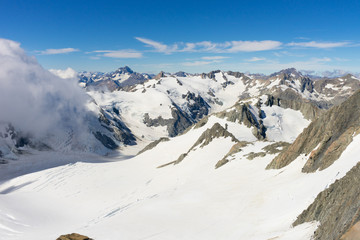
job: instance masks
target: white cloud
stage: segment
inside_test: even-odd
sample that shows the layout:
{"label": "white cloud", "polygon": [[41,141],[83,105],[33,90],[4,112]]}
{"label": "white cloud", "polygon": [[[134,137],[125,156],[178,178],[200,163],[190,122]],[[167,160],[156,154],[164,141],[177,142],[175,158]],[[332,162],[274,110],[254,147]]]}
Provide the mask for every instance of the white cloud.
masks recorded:
{"label": "white cloud", "polygon": [[264,61],[267,59],[265,58],[253,57],[250,59],[245,60],[249,62],[251,62]]}
{"label": "white cloud", "polygon": [[[141,42],[146,44],[149,47],[153,47],[157,52],[161,52],[164,53],[169,54],[178,50],[178,48],[177,44],[174,44],[171,46],[166,45],[159,42],[154,41],[149,39],[137,37],[134,38]],[[191,44],[187,46],[187,47],[191,48]]]}
{"label": "white cloud", "polygon": [[166,54],[170,54],[176,52],[198,52],[221,53],[227,53],[248,52],[263,51],[277,49],[283,44],[278,41],[267,40],[261,41],[229,41],[221,43],[216,43],[209,41],[204,41],[192,43],[181,43],[169,45],[164,44],[150,39],[135,37],[139,41],[146,44],[147,47],[152,47],[157,52],[161,52]]}
{"label": "white cloud", "polygon": [[321,42],[312,41],[308,42],[292,42],[286,45],[289,45],[287,46],[301,47],[318,48],[329,48],[344,47],[349,45],[350,43],[345,41],[339,42]]}
{"label": "white cloud", "polygon": [[180,51],[189,52],[190,52],[194,50],[196,46],[196,44],[194,43],[187,43],[185,44],[185,48],[184,48]]}
{"label": "white cloud", "polygon": [[219,61],[194,61],[192,62],[185,62],[181,64],[184,66],[201,66],[208,65],[213,63],[217,63]]}
{"label": "white cloud", "polygon": [[79,49],[71,48],[62,48],[60,49],[48,49],[41,51],[36,51],[40,53],[38,54],[44,55],[48,55],[63,54],[75,52],[81,51]]}
{"label": "white cloud", "polygon": [[34,57],[27,56],[24,50],[20,48],[20,44],[10,40],[0,39],[0,80],[1,84],[0,93],[0,121],[13,123],[14,127],[23,131],[42,136],[49,134],[53,134],[57,131],[66,133],[69,128],[83,130],[84,121],[87,111],[86,103],[90,100],[87,94],[79,88],[75,79],[61,79],[40,66]]}
{"label": "white cloud", "polygon": [[100,55],[99,56],[115,58],[141,58],[143,57],[142,53],[135,50],[97,50],[92,52],[97,53],[104,53]]}
{"label": "white cloud", "polygon": [[281,42],[277,41],[267,40],[263,40],[265,41],[232,41],[231,43],[231,47],[225,50],[228,52],[234,53],[237,52],[249,52],[262,51],[278,49],[282,44]]}
{"label": "white cloud", "polygon": [[68,68],[64,70],[60,69],[49,69],[50,72],[54,74],[54,75],[59,77],[63,79],[76,78],[77,76],[77,72],[73,69],[69,67]]}
{"label": "white cloud", "polygon": [[201,58],[204,60],[219,60],[228,58],[230,57],[220,56],[206,56]]}

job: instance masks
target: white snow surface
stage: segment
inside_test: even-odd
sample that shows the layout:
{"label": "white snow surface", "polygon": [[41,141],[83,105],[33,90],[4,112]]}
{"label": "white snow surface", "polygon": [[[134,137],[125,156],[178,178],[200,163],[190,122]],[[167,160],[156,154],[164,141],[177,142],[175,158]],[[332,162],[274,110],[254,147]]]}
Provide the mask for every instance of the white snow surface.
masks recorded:
{"label": "white snow surface", "polygon": [[[358,162],[360,136],[356,136],[352,142],[337,161],[327,169],[310,174],[305,174],[300,171],[308,157],[303,155],[285,168],[277,170],[265,170],[266,165],[272,160],[275,155],[268,155],[262,158],[256,158],[250,161],[244,155],[250,152],[259,152],[265,146],[272,143],[255,141],[236,154],[230,162],[218,169],[214,168],[215,164],[226,154],[234,143],[228,138],[216,138],[208,145],[190,152],[181,163],[160,168],[158,166],[176,160],[179,155],[189,150],[199,136],[216,122],[216,118],[211,118],[204,127],[191,130],[186,134],[161,143],[155,148],[128,160],[117,161],[116,157],[109,159],[117,162],[101,163],[92,163],[78,162],[26,175],[4,182],[0,186],[0,235],[3,240],[26,239],[54,239],[62,234],[77,232],[98,239],[269,239],[310,239],[318,223],[307,223],[294,228],[290,226],[299,214],[312,202],[318,193],[343,176]],[[245,129],[228,127],[234,133]],[[95,156],[87,156],[88,160],[97,160]],[[39,154],[38,158],[51,156]]]}
{"label": "white snow surface", "polygon": [[305,119],[301,112],[291,109],[285,109],[278,106],[273,105],[272,107],[266,106],[262,106],[262,110],[264,111],[266,116],[263,120],[263,123],[266,128],[266,134],[267,138],[271,141],[278,141],[293,142],[296,138],[303,130],[306,127],[310,124],[309,120]]}

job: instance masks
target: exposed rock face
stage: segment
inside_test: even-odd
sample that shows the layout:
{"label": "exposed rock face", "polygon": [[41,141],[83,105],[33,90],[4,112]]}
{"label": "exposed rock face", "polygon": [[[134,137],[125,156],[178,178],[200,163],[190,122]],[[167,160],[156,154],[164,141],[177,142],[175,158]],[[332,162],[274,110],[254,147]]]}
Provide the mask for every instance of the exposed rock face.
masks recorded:
{"label": "exposed rock face", "polygon": [[[359,228],[357,231],[355,225],[359,226],[360,216],[360,163],[359,163],[354,167],[341,179],[334,182],[329,188],[318,194],[318,195],[314,201],[296,220],[293,225],[295,226],[307,222],[313,221],[315,220],[320,221],[320,225],[314,234],[314,239],[322,240],[323,239],[331,240],[344,239],[351,239],[350,237],[355,235],[355,236],[359,237]],[[356,240],[360,238],[352,238]]]}
{"label": "exposed rock face", "polygon": [[176,73],[175,72],[174,76],[181,77],[186,77],[186,73],[182,71],[180,71]]}
{"label": "exposed rock face", "polygon": [[189,116],[184,112],[175,104],[173,104],[173,106],[171,110],[171,114],[173,118],[169,119],[163,119],[161,115],[157,119],[152,119],[150,118],[148,113],[145,114],[144,117],[143,121],[148,127],[155,126],[155,127],[160,126],[167,126],[167,129],[170,137],[174,137],[183,132],[190,126],[194,123],[190,116]]}
{"label": "exposed rock face", "polygon": [[110,149],[115,149],[119,147],[111,138],[104,134],[101,134],[103,133],[97,131],[93,133],[96,139],[97,139],[106,147]]}
{"label": "exposed rock face", "polygon": [[340,239],[341,240],[356,240],[360,239],[360,221],[358,222],[347,231]]}
{"label": "exposed rock face", "polygon": [[329,105],[327,106],[337,105],[344,101],[351,95],[355,93],[360,87],[360,81],[352,75],[350,74],[344,75],[346,76],[335,78],[322,78],[318,80],[314,81],[314,88],[318,93],[323,94],[327,96],[333,96],[335,97],[325,104]]}
{"label": "exposed rock face", "polygon": [[161,78],[166,76],[164,72],[162,71],[154,77],[154,79],[159,80]]}
{"label": "exposed rock face", "polygon": [[288,108],[299,111],[303,114],[305,118],[309,120],[313,120],[317,118],[318,116],[324,112],[325,111],[321,109],[316,105],[308,100],[303,99],[299,96],[289,89],[276,96],[270,95],[269,94],[268,99],[265,103],[265,105],[272,107],[273,105],[280,106],[283,108]]}
{"label": "exposed rock face", "polygon": [[76,233],[72,233],[72,234],[63,235],[56,239],[59,240],[94,240],[86,236],[81,235]]}
{"label": "exposed rock face", "polygon": [[211,79],[214,79],[215,81],[215,75],[216,73],[220,73],[220,70],[215,70],[217,71],[212,71],[207,74],[206,73],[202,73],[201,76],[204,80],[206,77],[207,77]]}
{"label": "exposed rock face", "polygon": [[252,143],[244,141],[242,141],[240,142],[238,142],[232,146],[229,152],[220,160],[219,160],[215,166],[216,169],[224,165],[229,162],[229,158],[233,155],[243,150],[241,149]]}
{"label": "exposed rock face", "polygon": [[230,75],[235,77],[236,78],[246,77],[247,76],[243,73],[237,72],[228,71],[227,73]]}
{"label": "exposed rock face", "polygon": [[360,91],[358,91],[341,105],[333,107],[311,123],[297,138],[291,146],[286,151],[279,154],[266,168],[280,168],[285,166],[294,160],[301,154],[310,154],[309,158],[302,170],[304,172],[313,172],[319,169],[321,170],[326,168],[339,158],[341,154],[351,142],[354,136],[360,132]]}
{"label": "exposed rock face", "polygon": [[143,149],[140,151],[139,151],[138,155],[148,150],[150,150],[157,146],[159,143],[168,141],[171,139],[163,137],[159,139],[155,141],[154,141],[149,144]]}
{"label": "exposed rock face", "polygon": [[227,138],[225,137],[230,137],[233,142],[238,142],[238,140],[229,132],[218,123],[216,123],[209,129],[208,129],[204,132],[190,149],[189,151],[190,151],[199,145],[202,148],[210,143],[213,139],[222,137]]}
{"label": "exposed rock face", "polygon": [[184,153],[180,155],[176,161],[175,161],[171,163],[177,164],[181,162],[188,155],[190,151],[199,146],[201,148],[202,148],[210,143],[213,139],[222,137],[227,138],[225,137],[230,137],[233,142],[238,142],[238,140],[229,132],[218,123],[215,123],[212,127],[204,131],[203,133],[195,143],[188,151],[187,153]]}
{"label": "exposed rock face", "polygon": [[[119,116],[119,111],[115,108],[112,109],[112,110],[116,116],[111,116],[110,113],[101,109],[100,112],[98,119],[102,127],[106,128],[109,132],[108,136],[107,137],[104,131],[104,133],[100,135],[99,133],[94,133],[94,136],[99,140],[107,147],[114,144],[111,143],[109,146],[109,142],[106,138],[110,138],[111,140],[116,146],[117,144],[112,140],[115,140],[125,144],[126,145],[134,145],[136,144],[136,140],[130,129],[121,121]],[[113,149],[115,148],[111,148],[109,149]]]}
{"label": "exposed rock face", "polygon": [[248,104],[246,103],[244,104],[237,104],[234,106],[234,110],[228,111],[224,111],[216,114],[216,116],[221,118],[225,118],[229,121],[234,122],[239,121],[237,122],[242,123],[249,128],[254,126],[253,133],[257,138],[261,140],[266,138],[266,129],[261,120],[258,121],[257,117],[252,113],[250,109],[252,107]]}
{"label": "exposed rock face", "polygon": [[208,115],[210,107],[204,99],[199,95],[196,96],[195,93],[188,92],[187,94],[183,95],[182,94],[182,98],[187,100],[188,101],[187,106],[187,108],[190,113],[191,118],[195,121],[197,121],[201,119],[206,115]]}

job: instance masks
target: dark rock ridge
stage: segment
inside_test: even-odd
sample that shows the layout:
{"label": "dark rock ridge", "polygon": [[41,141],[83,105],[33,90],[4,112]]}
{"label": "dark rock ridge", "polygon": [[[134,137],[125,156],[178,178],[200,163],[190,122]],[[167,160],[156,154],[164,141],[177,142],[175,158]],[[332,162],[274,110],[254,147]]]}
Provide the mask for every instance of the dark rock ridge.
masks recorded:
{"label": "dark rock ridge", "polygon": [[216,123],[209,129],[208,129],[204,132],[190,149],[189,151],[200,145],[200,148],[202,148],[210,143],[213,139],[223,137],[225,138],[230,137],[233,142],[238,142],[238,141],[234,136],[218,123]]}
{"label": "dark rock ridge", "polygon": [[180,71],[176,73],[175,72],[174,76],[179,77],[186,77],[186,73],[182,71]]}
{"label": "dark rock ridge", "polygon": [[219,70],[214,70],[216,71],[212,71],[206,74],[207,73],[202,73],[201,76],[202,79],[205,79],[207,77],[211,79],[216,80],[215,78],[215,74],[218,73],[222,72]]}
{"label": "dark rock ridge", "polygon": [[166,126],[170,137],[173,137],[178,135],[185,131],[188,127],[192,125],[194,122],[190,116],[185,112],[180,109],[174,102],[171,111],[172,119],[165,119],[161,116],[157,117],[158,118],[152,119],[150,118],[148,113],[146,113],[145,112],[143,121],[146,126],[150,127],[155,126],[153,127],[162,126]]}
{"label": "dark rock ridge", "polygon": [[313,120],[317,118],[320,114],[324,112],[323,110],[319,108],[316,104],[313,103],[308,100],[302,98],[298,95],[296,95],[294,91],[288,89],[285,91],[280,93],[276,96],[270,95],[268,95],[268,99],[264,104],[267,106],[279,106],[286,109],[287,108],[300,111],[304,116],[305,118],[309,120]]}
{"label": "dark rock ridge", "polygon": [[161,78],[165,77],[166,76],[164,72],[162,71],[154,77],[154,79],[159,80]]}
{"label": "dark rock ridge", "polygon": [[171,139],[164,137],[161,138],[157,140],[152,142],[146,146],[140,151],[139,152],[137,155],[138,155],[144,152],[152,149],[158,145],[159,143],[168,141]]}
{"label": "dark rock ridge", "polygon": [[230,161],[229,158],[233,156],[235,154],[243,150],[241,149],[246,146],[253,143],[242,141],[239,142],[235,143],[231,148],[227,154],[220,160],[216,163],[215,168],[216,169],[224,165]]}
{"label": "dark rock ridge", "polygon": [[195,93],[188,92],[187,94],[182,95],[182,98],[187,100],[187,107],[186,107],[189,114],[193,121],[197,121],[201,119],[205,116],[208,115],[210,107],[208,103],[199,95],[196,96]]}
{"label": "dark rock ridge", "polygon": [[226,118],[229,122],[234,122],[239,121],[237,122],[242,123],[249,128],[254,126],[253,133],[259,140],[265,139],[266,137],[266,129],[261,119],[258,120],[256,116],[254,115],[250,109],[251,105],[247,103],[243,103],[243,104],[238,103],[234,105],[234,109],[230,111],[226,110],[216,114],[215,115],[220,118]]}
{"label": "dark rock ridge", "polygon": [[297,158],[301,154],[305,154],[309,156],[308,160],[302,170],[304,172],[313,172],[318,169],[322,170],[328,167],[339,158],[342,153],[352,141],[353,137],[360,132],[360,90],[340,105],[333,107],[315,120],[301,133],[290,147],[286,151],[279,154],[266,168],[281,168],[287,165]]}
{"label": "dark rock ridge", "polygon": [[187,153],[184,153],[180,155],[176,161],[174,161],[174,164],[177,164],[181,162],[194,148],[198,147],[203,148],[203,147],[208,145],[213,139],[223,137],[225,138],[230,137],[233,142],[238,142],[238,140],[229,132],[218,123],[215,123],[212,127],[205,130],[202,134],[194,144],[188,151]]}
{"label": "dark rock ridge", "polygon": [[117,149],[118,145],[116,141],[120,142],[126,145],[136,145],[136,139],[129,128],[122,122],[120,117],[119,112],[116,108],[112,108],[111,110],[107,111],[101,110],[98,119],[101,125],[101,126],[106,129],[102,129],[101,134],[99,131],[95,131],[93,134],[103,145],[110,149]]}
{"label": "dark rock ridge", "polygon": [[[314,233],[313,239],[321,240],[324,239],[328,240],[351,239],[346,237],[346,233],[350,230],[357,231],[351,228],[360,221],[360,163],[359,163],[354,167],[341,179],[334,182],[330,187],[318,194],[318,195],[314,201],[306,210],[302,212],[293,225],[296,226],[305,222],[320,221],[320,225]],[[356,232],[351,233],[356,236]],[[359,232],[357,232],[357,237],[359,237]],[[356,240],[360,238],[352,238]]]}
{"label": "dark rock ridge", "polygon": [[210,128],[206,129],[198,139],[193,145],[186,153],[182,153],[177,159],[168,163],[162,165],[157,168],[160,168],[174,164],[178,164],[184,160],[187,156],[194,148],[198,147],[202,148],[210,143],[213,139],[223,137],[225,138],[230,137],[233,142],[238,142],[238,140],[229,132],[218,123],[216,123]]}

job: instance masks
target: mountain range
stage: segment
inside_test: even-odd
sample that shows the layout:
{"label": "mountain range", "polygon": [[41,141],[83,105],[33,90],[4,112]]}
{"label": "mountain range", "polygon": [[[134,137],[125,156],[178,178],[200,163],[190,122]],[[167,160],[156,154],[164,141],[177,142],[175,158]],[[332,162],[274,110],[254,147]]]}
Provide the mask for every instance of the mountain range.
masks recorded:
{"label": "mountain range", "polygon": [[156,75],[137,73],[126,66],[109,73],[83,72],[77,74],[75,88],[80,87],[87,97],[83,104],[87,111],[82,117],[80,125],[68,124],[66,117],[63,129],[51,128],[47,134],[39,136],[8,121],[0,121],[0,239],[49,239],[73,232],[78,232],[96,239],[341,239],[359,239],[360,209],[359,173],[360,91],[360,79],[350,74],[334,78],[312,78],[292,68],[273,73],[267,76],[220,70],[198,74],[161,72]]}

